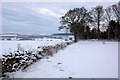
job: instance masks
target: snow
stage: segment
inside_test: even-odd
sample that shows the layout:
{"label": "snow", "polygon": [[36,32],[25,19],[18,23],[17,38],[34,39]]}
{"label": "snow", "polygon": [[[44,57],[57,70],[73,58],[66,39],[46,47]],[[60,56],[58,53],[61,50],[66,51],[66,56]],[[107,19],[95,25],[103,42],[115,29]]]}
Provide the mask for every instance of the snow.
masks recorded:
{"label": "snow", "polygon": [[[60,51],[56,54],[53,55],[55,56],[50,57],[47,59],[44,58],[27,68],[27,71],[25,72],[20,71],[16,72],[13,74],[15,78],[70,78],[68,77],[77,78],[118,78],[118,42],[93,41],[80,41],[77,43],[75,43],[71,45],[66,47],[65,49]],[[11,77],[13,77],[12,75]]]}
{"label": "snow", "polygon": [[64,40],[58,39],[42,39],[38,41],[30,41],[32,40],[24,41],[0,41],[0,46],[1,44],[0,49],[2,53],[1,55],[0,53],[0,58],[2,55],[3,54],[9,54],[9,53],[14,51],[18,49],[18,46],[22,47],[24,50],[28,50],[37,49],[38,46],[45,46],[58,44],[62,42],[64,42]]}

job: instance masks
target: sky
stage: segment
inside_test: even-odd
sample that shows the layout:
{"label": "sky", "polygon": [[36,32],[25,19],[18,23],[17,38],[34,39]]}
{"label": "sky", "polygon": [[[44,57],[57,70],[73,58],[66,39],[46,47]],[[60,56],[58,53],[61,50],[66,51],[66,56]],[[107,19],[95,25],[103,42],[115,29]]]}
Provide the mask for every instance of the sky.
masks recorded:
{"label": "sky", "polygon": [[61,32],[62,31],[58,31],[58,27],[60,26],[60,17],[64,15],[67,11],[76,7],[83,7],[83,6],[89,10],[92,8],[90,7],[95,7],[97,5],[103,5],[105,7],[110,6],[114,4],[116,4],[116,2],[3,2],[2,5],[2,32],[5,33],[13,33],[30,34],[49,34]]}

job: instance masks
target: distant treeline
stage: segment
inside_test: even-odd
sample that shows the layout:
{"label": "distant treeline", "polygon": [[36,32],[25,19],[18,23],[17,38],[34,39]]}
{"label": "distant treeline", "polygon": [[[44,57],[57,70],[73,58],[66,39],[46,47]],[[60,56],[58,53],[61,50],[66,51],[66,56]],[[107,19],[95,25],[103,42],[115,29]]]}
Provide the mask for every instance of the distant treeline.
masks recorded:
{"label": "distant treeline", "polygon": [[120,1],[117,3],[112,5],[105,8],[102,7],[104,6],[99,5],[95,7],[88,11],[85,7],[71,9],[67,12],[66,13],[65,15],[60,18],[60,20],[61,26],[59,26],[59,30],[64,29],[65,29],[67,33],[68,32],[72,33],[74,36],[75,42],[76,42],[81,39],[111,39],[120,40]]}

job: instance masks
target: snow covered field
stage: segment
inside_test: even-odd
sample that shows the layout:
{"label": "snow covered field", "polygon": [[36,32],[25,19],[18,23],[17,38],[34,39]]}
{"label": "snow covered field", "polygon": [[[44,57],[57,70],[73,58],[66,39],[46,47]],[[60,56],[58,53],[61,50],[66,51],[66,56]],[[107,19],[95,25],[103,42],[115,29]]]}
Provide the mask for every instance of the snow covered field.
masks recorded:
{"label": "snow covered field", "polygon": [[64,42],[64,40],[58,39],[43,39],[45,40],[33,41],[29,41],[31,40],[25,41],[0,41],[0,46],[1,44],[0,49],[0,50],[2,54],[0,54],[0,58],[2,55],[3,54],[9,54],[9,53],[14,51],[17,50],[18,45],[20,44],[20,45],[24,50],[28,50],[37,49],[38,46],[42,46],[53,45],[58,44],[62,42]]}
{"label": "snow covered field", "polygon": [[[63,50],[59,51],[58,53],[53,56],[48,58],[49,59],[43,59],[37,62],[29,67],[28,68],[26,72],[23,72],[19,71],[10,76],[13,77],[14,74],[15,79],[16,78],[67,78],[71,77],[76,78],[117,78],[118,76],[118,42],[105,42],[105,43],[101,41],[93,41],[95,42],[89,41],[80,41],[77,43],[75,43],[67,47]],[[36,44],[38,44],[37,42]]]}

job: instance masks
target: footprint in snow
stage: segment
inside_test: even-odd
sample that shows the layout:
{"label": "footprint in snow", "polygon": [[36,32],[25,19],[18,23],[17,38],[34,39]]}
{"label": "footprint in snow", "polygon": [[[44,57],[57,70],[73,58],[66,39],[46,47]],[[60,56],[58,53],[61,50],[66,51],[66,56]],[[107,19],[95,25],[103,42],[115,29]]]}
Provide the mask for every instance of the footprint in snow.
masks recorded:
{"label": "footprint in snow", "polygon": [[60,66],[53,65],[55,66],[52,66],[60,71],[64,71],[63,68],[62,70]]}
{"label": "footprint in snow", "polygon": [[60,69],[60,71],[65,71],[62,69]]}
{"label": "footprint in snow", "polygon": [[69,79],[72,79],[72,77],[69,77]]}
{"label": "footprint in snow", "polygon": [[48,62],[52,62],[53,61],[45,60]]}
{"label": "footprint in snow", "polygon": [[46,57],[46,59],[49,59],[49,57]]}
{"label": "footprint in snow", "polygon": [[53,65],[54,68],[59,69],[59,66]]}
{"label": "footprint in snow", "polygon": [[59,62],[58,65],[63,64]]}

